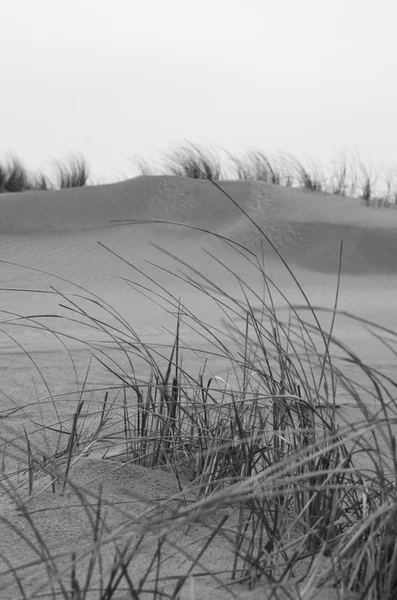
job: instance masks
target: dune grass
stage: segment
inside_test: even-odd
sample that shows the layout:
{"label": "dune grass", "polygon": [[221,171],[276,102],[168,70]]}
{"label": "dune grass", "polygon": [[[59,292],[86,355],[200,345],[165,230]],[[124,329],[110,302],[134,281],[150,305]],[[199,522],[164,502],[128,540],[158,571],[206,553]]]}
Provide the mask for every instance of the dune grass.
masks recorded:
{"label": "dune grass", "polygon": [[[225,151],[223,161],[218,151],[189,142],[174,146],[164,154],[159,166],[137,155],[130,159],[139,175],[169,175],[214,181],[231,180],[251,180],[267,182],[286,187],[297,187],[312,192],[324,192],[330,194],[361,199],[365,206],[395,208],[397,200],[397,168],[392,165],[375,171],[354,154],[341,153],[325,168],[319,161],[311,160],[303,161],[289,154],[281,153],[273,155],[260,150],[250,150],[243,154],[235,154]],[[57,178],[53,181],[42,173],[30,174],[19,158],[13,157],[5,164],[0,164],[0,192],[16,192],[40,190],[60,189],[85,186],[89,180],[89,169],[87,161],[82,157],[73,156],[68,163],[56,163]]]}
{"label": "dune grass", "polygon": [[89,176],[89,171],[87,163],[82,157],[73,156],[68,163],[56,163],[57,178],[54,183],[44,173],[30,173],[20,159],[13,155],[6,164],[0,164],[0,193],[11,193],[31,191],[44,191],[54,189],[60,189],[83,186],[87,184]]}
{"label": "dune grass", "polygon": [[305,163],[294,156],[283,153],[272,155],[259,150],[251,150],[241,155],[225,152],[226,164],[222,166],[222,160],[217,152],[193,143],[184,143],[164,155],[162,168],[150,167],[149,162],[142,159],[134,161],[139,174],[164,174],[195,178],[204,178],[215,181],[229,179],[262,181],[288,187],[298,187],[311,192],[319,192],[359,198],[367,206],[388,207],[396,205],[397,194],[396,167],[390,166],[377,174],[357,156],[341,153],[328,167],[324,167],[319,161],[309,160]]}
{"label": "dune grass", "polygon": [[[21,598],[107,599],[126,598],[179,598],[183,587],[189,586],[191,600],[195,599],[194,582],[205,576],[212,578],[214,587],[237,599],[243,589],[263,589],[263,597],[315,599],[321,594],[321,585],[334,585],[339,599],[393,600],[397,594],[397,462],[395,428],[397,415],[396,382],[368,365],[334,337],[332,325],[328,331],[321,326],[320,311],[312,306],[300,284],[305,311],[299,310],[284,297],[289,313],[287,320],[276,307],[275,297],[283,293],[267,275],[261,258],[229,240],[230,253],[242,255],[261,283],[260,294],[235,272],[236,286],[242,293],[236,298],[177,257],[174,277],[180,277],[212,301],[225,320],[219,329],[202,321],[172,293],[172,278],[168,290],[146,275],[146,282],[127,280],[130,285],[175,317],[175,334],[168,347],[159,348],[142,340],[120,313],[92,293],[76,285],[76,294],[58,294],[70,319],[100,333],[106,344],[87,344],[93,356],[115,379],[118,385],[96,389],[96,401],[88,398],[93,391],[84,384],[67,419],[60,417],[57,400],[48,389],[47,403],[53,407],[53,422],[32,423],[27,416],[24,431],[14,430],[11,419],[18,407],[1,415],[2,493],[19,506],[21,526],[11,525],[4,514],[0,517],[33,551],[37,559],[16,566],[0,551],[4,565],[0,582],[9,577]],[[99,451],[103,459],[115,454],[124,463],[167,472],[177,481],[179,492],[171,498],[148,501],[146,509],[138,519],[128,508],[114,507],[124,518],[121,526],[110,529],[105,521],[105,498],[73,482],[73,464]],[[56,497],[72,491],[91,524],[92,539],[69,554],[49,547],[25,501],[41,492],[43,479]],[[231,552],[227,571],[220,573],[205,561],[212,542],[220,537],[228,542]],[[197,522],[206,532],[193,548],[175,540],[176,531],[184,535]],[[344,420],[337,400],[342,389],[358,414],[353,423]],[[189,327],[208,346],[205,351],[185,345],[183,329]],[[395,358],[396,333],[371,325]],[[230,376],[223,379],[211,371],[211,357],[222,358],[229,366]],[[188,567],[170,574],[168,564],[174,555],[189,557]],[[45,573],[34,590],[28,587],[29,574],[41,567]],[[46,317],[38,315],[24,319],[26,326],[46,328]],[[202,367],[194,374],[188,368],[190,355],[202,356]],[[153,548],[145,570],[138,561],[142,548]],[[138,363],[147,365],[150,376],[144,382],[136,375]],[[359,379],[346,373],[343,366],[355,367],[361,375]],[[110,564],[104,562],[110,546],[113,557]],[[337,318],[337,288],[333,318]],[[53,335],[62,340],[61,333],[52,329]],[[46,439],[45,453],[39,439]],[[18,465],[12,472],[6,464]],[[130,489],[131,500],[138,499]],[[218,262],[220,268],[231,268]]]}
{"label": "dune grass", "polygon": [[364,205],[389,208],[396,205],[397,195],[396,166],[390,165],[377,171],[364,163],[356,154],[342,152],[326,167],[319,161],[307,159],[305,162],[287,153],[272,154],[259,150],[250,150],[242,154],[236,154],[226,151],[222,160],[221,155],[213,149],[208,149],[198,144],[187,142],[174,147],[164,155],[158,166],[140,157],[135,157],[132,161],[137,172],[142,175],[172,175],[216,181],[228,180],[249,180],[262,181],[286,187],[297,187],[312,192],[322,192],[330,194],[361,199]]}
{"label": "dune grass", "polygon": [[89,177],[89,171],[87,163],[82,157],[73,157],[68,164],[57,163],[58,177],[58,188],[62,189],[74,187],[82,187],[86,185]]}
{"label": "dune grass", "polygon": [[0,165],[0,191],[6,192],[25,191],[29,189],[33,183],[21,161],[16,157],[12,157],[8,164],[6,166]]}
{"label": "dune grass", "polygon": [[217,180],[222,179],[223,175],[219,157],[215,152],[191,143],[190,143],[174,148],[166,155],[165,160],[167,173],[171,175],[198,179]]}

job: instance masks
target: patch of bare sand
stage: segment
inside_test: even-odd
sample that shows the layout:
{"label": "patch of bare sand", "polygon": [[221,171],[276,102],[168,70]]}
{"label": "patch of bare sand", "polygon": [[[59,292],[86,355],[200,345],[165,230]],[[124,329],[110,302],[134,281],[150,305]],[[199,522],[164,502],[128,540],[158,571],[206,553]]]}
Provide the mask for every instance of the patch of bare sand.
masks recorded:
{"label": "patch of bare sand", "polygon": [[[117,184],[43,193],[33,192],[0,196],[0,271],[1,277],[0,306],[3,311],[0,346],[9,358],[16,351],[10,369],[17,368],[22,355],[12,338],[16,337],[30,352],[51,352],[51,362],[56,383],[66,382],[65,357],[53,351],[60,346],[52,335],[35,328],[21,328],[10,322],[14,315],[65,314],[60,296],[53,292],[83,293],[67,283],[66,279],[89,288],[119,309],[140,333],[157,342],[170,341],[168,332],[162,326],[172,327],[171,321],[120,278],[143,278],[96,243],[101,241],[163,285],[170,285],[176,297],[181,297],[193,311],[208,321],[216,317],[213,305],[180,280],[173,278],[166,269],[174,271],[180,265],[153,246],[153,242],[201,270],[214,282],[233,292],[237,289],[236,281],[202,250],[213,253],[237,272],[248,277],[246,262],[229,248],[206,233],[170,225],[118,225],[110,221],[130,219],[163,219],[191,224],[232,238],[258,252],[263,241],[255,228],[221,192],[209,182],[169,177],[140,177]],[[343,271],[341,301],[347,309],[360,309],[374,318],[383,317],[392,325],[397,265],[397,210],[378,211],[360,206],[358,201],[251,182],[226,182],[221,185],[265,231],[294,268],[314,300],[332,306],[340,240],[344,240]],[[99,480],[103,483],[110,527],[119,525],[124,517],[116,508],[122,500],[131,501],[126,490],[134,490],[149,500],[177,492],[176,483],[168,473],[144,470],[126,465],[115,471],[115,463],[86,459],[76,464],[72,473],[76,482],[84,483],[86,492],[96,492]],[[26,502],[50,547],[64,549],[67,556],[80,546],[81,535],[89,544],[92,538],[89,521],[81,509],[69,506],[75,502],[70,495],[61,496],[48,490]],[[31,559],[35,552],[8,527],[0,533],[2,551],[16,562]],[[21,367],[11,391],[23,405],[23,388],[29,390],[29,420],[40,421],[40,412],[35,413],[34,397],[41,398],[46,391],[32,389],[31,372]],[[297,292],[266,241],[264,247],[267,268],[288,294]],[[192,543],[197,550],[208,531],[198,523],[188,534],[174,533],[177,543]],[[209,558],[211,564],[223,568],[228,553],[223,539],[215,539]],[[196,580],[196,598],[223,598],[213,582]],[[63,323],[69,335],[98,340],[101,336],[72,321]],[[5,504],[3,513],[11,523],[28,531],[14,505]],[[152,542],[137,560],[136,571],[141,572],[153,547]],[[42,572],[37,565],[32,568],[30,589],[42,582]],[[263,597],[263,589],[251,592],[238,589],[237,597],[251,599]],[[140,516],[147,508],[144,502],[134,504],[134,515]],[[169,565],[169,573],[178,572],[180,558],[173,558]],[[3,580],[2,598],[12,598],[5,595],[9,580]],[[146,261],[160,263],[165,270],[155,269]],[[60,327],[59,319],[46,319],[54,327]],[[13,425],[20,428],[24,422],[18,416]],[[329,590],[320,590],[323,598],[334,594]],[[186,589],[181,597],[189,598],[190,590]],[[46,354],[41,353],[45,374]],[[55,274],[58,279],[46,275],[43,271]],[[188,341],[198,343],[193,334]],[[257,279],[255,271],[249,281]]]}
{"label": "patch of bare sand", "polygon": [[[51,589],[48,583],[49,575],[43,565],[43,558],[47,552],[54,557],[51,567],[54,587],[58,588],[58,576],[67,587],[71,580],[71,557],[74,553],[78,559],[75,576],[79,582],[84,582],[89,565],[91,549],[95,547],[94,529],[100,497],[101,501],[100,519],[102,572],[109,573],[115,554],[115,541],[120,549],[126,546],[131,552],[150,519],[171,519],[177,510],[183,511],[196,498],[192,492],[180,493],[176,479],[170,471],[152,470],[119,461],[80,458],[72,466],[69,476],[72,485],[67,484],[64,491],[61,477],[53,486],[51,477],[44,476],[35,481],[32,493],[28,493],[28,483],[15,482],[12,502],[9,496],[0,496],[0,534],[1,544],[0,567],[0,598],[15,600],[19,597],[19,590],[13,574],[4,575],[11,563],[18,573],[27,597],[40,597]],[[219,598],[224,599],[233,597],[248,600],[266,598],[269,593],[260,581],[254,590],[249,590],[244,583],[230,586],[230,592],[218,586],[229,581],[227,575],[233,560],[233,537],[230,532],[231,526],[236,526],[237,513],[230,506],[214,512],[203,520],[200,516],[188,527],[178,528],[168,534],[161,555],[163,562],[159,572],[160,577],[183,575],[189,566],[192,557],[196,557],[206,544],[212,530],[220,524],[223,517],[231,516],[211,543],[193,572],[196,576],[184,585],[178,597],[182,600]],[[157,541],[161,535],[160,528],[154,526],[133,556],[128,570],[136,587],[157,549]],[[331,588],[322,588],[322,598],[337,598],[336,592]],[[153,589],[154,570],[143,590]],[[87,600],[98,598],[98,591],[93,590],[86,595]],[[170,593],[174,588],[176,581],[171,582],[162,588]],[[93,588],[98,582],[99,572],[97,567],[93,574]],[[38,537],[45,540],[46,550],[39,549]],[[127,600],[130,596],[121,591],[114,597]],[[140,598],[150,600],[152,592],[141,592]],[[298,583],[292,579],[289,590],[293,592]],[[209,571],[219,574],[214,577],[203,574]],[[280,593],[279,598],[292,597]]]}

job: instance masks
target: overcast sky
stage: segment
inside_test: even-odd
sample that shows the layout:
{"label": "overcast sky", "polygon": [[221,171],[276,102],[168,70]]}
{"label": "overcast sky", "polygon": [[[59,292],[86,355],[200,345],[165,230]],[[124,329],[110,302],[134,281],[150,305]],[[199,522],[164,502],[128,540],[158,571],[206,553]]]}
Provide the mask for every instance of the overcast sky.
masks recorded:
{"label": "overcast sky", "polygon": [[30,168],[48,168],[53,159],[64,159],[71,152],[80,152],[88,159],[94,178],[107,181],[135,174],[128,158],[138,154],[150,159],[159,157],[171,144],[185,140],[235,151],[256,148],[271,152],[279,150],[327,161],[342,149],[358,150],[363,159],[374,162],[397,161],[397,50],[396,34],[397,4],[395,0],[206,0],[195,2],[181,0],[3,0],[1,11],[0,60],[0,106],[3,120],[0,139],[0,158],[16,152]]}

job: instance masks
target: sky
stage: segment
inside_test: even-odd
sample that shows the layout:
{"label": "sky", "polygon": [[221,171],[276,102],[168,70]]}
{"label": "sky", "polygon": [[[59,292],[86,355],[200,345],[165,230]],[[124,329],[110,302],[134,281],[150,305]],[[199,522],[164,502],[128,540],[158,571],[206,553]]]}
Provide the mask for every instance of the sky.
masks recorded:
{"label": "sky", "polygon": [[366,163],[377,165],[397,161],[397,58],[396,39],[397,3],[393,0],[205,0],[194,2],[179,0],[7,0],[2,3],[2,29],[0,39],[0,104],[3,120],[0,142],[0,161],[15,153],[32,169],[50,170],[54,160],[65,160],[73,153],[83,154],[90,166],[92,179],[102,183],[135,176],[134,155],[155,161],[176,145],[185,141],[237,153],[256,148],[271,153],[280,151],[329,163],[340,151],[357,152]]}

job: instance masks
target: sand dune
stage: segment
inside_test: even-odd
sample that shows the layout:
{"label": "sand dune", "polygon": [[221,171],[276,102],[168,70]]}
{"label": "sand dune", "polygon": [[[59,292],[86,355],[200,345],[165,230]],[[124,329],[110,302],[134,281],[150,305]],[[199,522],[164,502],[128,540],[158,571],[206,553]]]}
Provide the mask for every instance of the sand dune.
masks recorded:
{"label": "sand dune", "polygon": [[[120,219],[136,219],[153,218],[181,220],[203,226],[211,224],[217,228],[234,214],[238,214],[236,209],[231,207],[230,203],[210,182],[173,177],[151,177],[142,176],[129,180],[112,184],[44,192],[27,192],[19,194],[4,194],[1,198],[2,214],[0,234],[42,234],[83,231],[108,226],[111,220]],[[225,188],[238,201],[249,207],[252,184],[224,183]]]}
{"label": "sand dune", "polygon": [[[161,219],[187,223],[222,234],[226,234],[253,249],[257,248],[260,235],[232,203],[211,182],[163,176],[152,177],[143,176],[113,184],[44,192],[27,192],[19,194],[2,194],[0,198],[2,250],[8,256],[7,248],[17,236],[21,236],[20,252],[22,258],[35,253],[34,243],[43,235],[49,247],[48,260],[56,250],[63,254],[62,261],[69,264],[88,252],[82,240],[88,240],[94,230],[97,238],[105,234],[99,230],[109,227],[111,221],[133,219]],[[302,267],[322,271],[336,268],[330,258],[338,255],[339,242],[343,238],[345,243],[344,266],[353,274],[363,274],[380,271],[395,272],[397,210],[377,210],[361,206],[358,200],[276,186],[259,182],[220,182],[221,186],[255,221],[268,235],[286,257]],[[136,249],[141,238],[135,233],[115,231],[113,237],[128,236],[129,244]],[[185,230],[178,232],[186,242],[193,234]],[[40,256],[41,268],[46,269],[46,261]],[[84,232],[84,239],[75,235]],[[58,263],[49,261],[53,267]]]}
{"label": "sand dune", "polygon": [[[164,284],[171,285],[177,295],[191,299],[193,291],[164,272],[154,270],[144,261],[151,261],[173,271],[178,267],[177,263],[154,248],[153,243],[200,269],[211,279],[223,285],[235,286],[235,281],[202,251],[204,247],[239,273],[248,276],[246,261],[212,236],[186,228],[168,225],[117,225],[111,221],[158,219],[190,224],[230,238],[256,252],[264,248],[268,268],[284,285],[291,287],[291,282],[272,249],[256,228],[221,191],[208,181],[159,176],[151,177],[144,176],[114,184],[55,191],[0,195],[0,302],[1,308],[23,314],[54,310],[59,302],[49,295],[38,294],[32,290],[48,290],[50,285],[63,290],[71,290],[64,282],[35,271],[8,265],[6,261],[52,273],[86,287],[113,303],[130,318],[147,305],[118,277],[134,278],[138,275],[97,243],[101,242]],[[365,289],[370,303],[375,304],[379,288],[387,295],[392,293],[397,267],[397,210],[378,210],[364,207],[356,200],[280,187],[260,182],[221,182],[222,186],[266,233],[308,288],[313,288],[314,303],[323,303],[330,294],[338,267],[340,243],[344,241],[343,262],[344,285],[349,294],[357,294],[361,287]],[[24,293],[14,290],[27,289]]]}
{"label": "sand dune", "polygon": [[[188,273],[171,255],[198,269],[211,281],[235,295],[239,289],[235,278],[209,256],[208,251],[253,286],[261,286],[260,277],[242,256],[214,237],[202,231],[174,225],[150,224],[118,224],[113,221],[138,220],[165,220],[189,224],[227,237],[258,253],[264,248],[266,269],[292,301],[302,304],[302,296],[274,251],[258,230],[212,182],[174,177],[141,177],[114,184],[56,191],[0,195],[0,315],[1,321],[0,352],[21,351],[7,335],[16,336],[25,349],[39,351],[60,348],[56,340],[38,329],[17,327],[9,322],[20,315],[55,314],[70,317],[70,313],[59,307],[66,302],[54,292],[85,294],[66,280],[93,292],[120,311],[142,337],[169,343],[169,336],[163,328],[174,329],[174,319],[150,302],[128,283],[125,279],[159,290],[154,282],[164,286],[207,322],[217,324],[218,314],[211,300],[171,274],[180,268]],[[260,182],[221,182],[221,186],[250,216],[272,241],[291,266],[315,305],[333,307],[340,245],[343,238],[342,280],[339,307],[393,327],[397,266],[397,209],[378,210],[362,206],[358,200],[311,193]],[[96,334],[70,319],[56,320],[47,319],[46,323],[80,339],[95,339]],[[348,329],[341,327],[350,342],[363,346],[358,326],[354,332],[350,324]],[[139,273],[97,243],[102,243],[143,272]],[[193,343],[197,341],[186,331],[187,341]],[[164,267],[159,269],[148,263]]]}
{"label": "sand dune", "polygon": [[[266,263],[275,275],[285,284],[286,276],[272,249],[249,220],[211,182],[168,177],[139,177],[121,183],[52,192],[0,195],[0,307],[3,312],[1,330],[16,335],[15,326],[6,323],[15,314],[29,315],[59,311],[60,296],[49,292],[51,285],[63,292],[78,292],[64,280],[70,280],[93,291],[121,310],[134,326],[158,342],[170,336],[161,328],[168,323],[164,316],[158,316],[152,305],[118,277],[141,277],[96,242],[101,242],[140,268],[189,304],[191,309],[209,319],[214,316],[214,306],[191,288],[166,272],[150,266],[145,261],[157,263],[174,272],[180,265],[154,247],[152,242],[200,269],[216,284],[237,288],[236,281],[203,251],[210,251],[239,273],[247,275],[247,263],[225,245],[206,233],[170,225],[120,225],[111,222],[117,220],[169,220],[193,225],[231,238],[253,251],[259,251],[264,242]],[[363,305],[372,316],[385,315],[395,296],[397,273],[397,211],[365,208],[357,201],[254,182],[222,182],[222,186],[265,232],[313,292],[315,298],[331,302],[337,269],[340,241],[344,240],[342,295],[348,305]],[[176,483],[164,474],[121,465],[116,472],[102,461],[85,459],[75,467],[76,481],[84,481],[88,471],[93,478],[100,477],[106,483],[105,496],[110,503],[124,495],[120,487],[120,472],[123,486],[158,499],[158,490],[177,491]],[[50,545],[56,547],[66,528],[65,550],[72,551],[76,541],[74,528],[68,530],[67,499],[44,492],[36,499],[27,500],[28,509],[49,508],[41,525]],[[35,329],[19,329],[18,336],[24,346],[39,353],[53,347],[43,333]],[[18,382],[7,394],[21,393],[21,381],[29,385],[31,374],[23,367],[16,373]],[[54,383],[61,383],[62,358],[56,366],[56,354],[51,354]],[[226,547],[218,542],[210,558],[221,566]],[[13,505],[6,504],[2,509],[12,524],[21,520]],[[30,553],[19,540],[8,550],[28,559]],[[212,598],[211,584],[202,582],[196,598]],[[1,350],[8,353],[13,346],[12,340],[4,334],[0,341]],[[18,367],[18,359],[12,360],[4,374],[4,379]],[[69,331],[84,337],[81,326],[69,322]],[[81,534],[88,526],[82,517],[74,523]],[[256,592],[241,591],[240,597],[255,599]],[[2,523],[0,537],[11,536]],[[196,537],[205,535],[204,529],[197,526]],[[109,515],[112,525],[121,517]],[[87,485],[87,490],[96,491],[95,483]],[[12,598],[5,591],[5,582],[1,597]],[[31,586],[39,584],[35,574]],[[53,273],[58,279],[44,273]]]}

